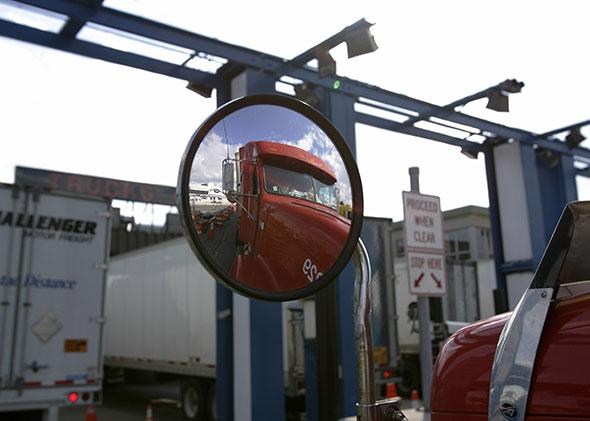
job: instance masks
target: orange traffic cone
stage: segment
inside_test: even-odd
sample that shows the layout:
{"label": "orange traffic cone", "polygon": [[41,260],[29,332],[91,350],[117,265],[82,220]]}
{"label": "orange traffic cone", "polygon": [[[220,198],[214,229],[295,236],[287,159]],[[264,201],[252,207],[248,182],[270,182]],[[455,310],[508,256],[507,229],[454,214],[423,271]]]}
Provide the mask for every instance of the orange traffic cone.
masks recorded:
{"label": "orange traffic cone", "polygon": [[91,404],[87,407],[86,412],[86,421],[97,421],[96,413],[94,404]]}
{"label": "orange traffic cone", "polygon": [[420,406],[421,406],[418,392],[415,388],[411,393],[411,403],[412,409],[416,410],[420,408]]}
{"label": "orange traffic cone", "polygon": [[391,382],[386,384],[386,399],[398,397],[396,385],[394,381]]}
{"label": "orange traffic cone", "polygon": [[153,421],[152,407],[150,403],[149,402],[146,408],[146,412],[145,421]]}

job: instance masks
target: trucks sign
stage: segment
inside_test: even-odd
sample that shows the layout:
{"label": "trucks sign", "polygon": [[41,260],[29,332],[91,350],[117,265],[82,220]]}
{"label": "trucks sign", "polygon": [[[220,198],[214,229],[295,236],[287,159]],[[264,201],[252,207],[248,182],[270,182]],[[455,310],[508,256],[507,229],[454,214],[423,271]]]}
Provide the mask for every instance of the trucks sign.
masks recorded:
{"label": "trucks sign", "polygon": [[174,206],[176,205],[176,188],[167,186],[132,182],[114,179],[53,171],[24,167],[16,167],[15,176],[15,184],[40,187],[50,189],[54,191],[64,191],[72,193],[114,199],[152,203]]}
{"label": "trucks sign", "polygon": [[404,216],[405,245],[409,275],[410,293],[415,295],[430,296],[441,296],[446,294],[446,275],[444,255],[444,241],[442,225],[442,218],[439,197],[409,192],[403,192]]}

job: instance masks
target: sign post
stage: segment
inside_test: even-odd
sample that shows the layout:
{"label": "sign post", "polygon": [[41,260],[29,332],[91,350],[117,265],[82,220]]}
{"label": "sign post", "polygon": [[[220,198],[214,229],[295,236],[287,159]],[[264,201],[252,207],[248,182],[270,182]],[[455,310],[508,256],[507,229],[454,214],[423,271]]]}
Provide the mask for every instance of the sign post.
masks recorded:
{"label": "sign post", "polygon": [[422,397],[425,415],[429,416],[430,410],[430,396],[432,373],[432,351],[430,329],[430,318],[429,297],[441,296],[446,294],[446,273],[444,255],[444,243],[440,202],[439,197],[420,194],[419,181],[419,167],[411,167],[409,170],[411,186],[411,192],[403,192],[405,245],[408,269],[410,294],[417,295],[418,306],[422,391]]}

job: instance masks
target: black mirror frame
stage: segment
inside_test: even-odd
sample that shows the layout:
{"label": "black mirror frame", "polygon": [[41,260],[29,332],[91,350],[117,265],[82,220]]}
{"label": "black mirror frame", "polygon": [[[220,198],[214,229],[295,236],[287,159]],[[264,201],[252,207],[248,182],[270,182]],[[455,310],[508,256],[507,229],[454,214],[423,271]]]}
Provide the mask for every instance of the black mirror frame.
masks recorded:
{"label": "black mirror frame", "polygon": [[[361,180],[356,162],[348,146],[340,133],[325,116],[303,102],[288,96],[276,94],[263,94],[243,97],[224,104],[205,120],[192,136],[183,155],[180,168],[176,193],[176,199],[185,235],[193,251],[211,275],[230,289],[244,296],[265,301],[289,301],[304,298],[314,294],[326,286],[337,277],[349,261],[354,251],[361,232],[363,216],[363,196]],[[222,269],[207,253],[200,249],[198,236],[191,217],[189,195],[189,183],[194,157],[203,139],[216,124],[228,115],[240,109],[256,105],[274,105],[290,109],[306,117],[324,131],[331,140],[342,158],[351,184],[352,202],[353,207],[350,233],[342,252],[332,267],[321,278],[305,287],[300,289],[278,292],[263,291],[249,287],[243,284],[224,273]]]}

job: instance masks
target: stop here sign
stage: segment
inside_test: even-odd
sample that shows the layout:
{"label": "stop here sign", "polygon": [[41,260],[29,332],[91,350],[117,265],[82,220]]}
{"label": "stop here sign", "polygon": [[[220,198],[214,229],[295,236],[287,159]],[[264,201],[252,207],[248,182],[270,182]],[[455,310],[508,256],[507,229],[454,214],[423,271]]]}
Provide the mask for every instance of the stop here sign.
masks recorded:
{"label": "stop here sign", "polygon": [[415,295],[432,296],[441,296],[446,294],[446,273],[445,268],[444,255],[438,253],[436,254],[407,251],[408,260],[410,293]]}

